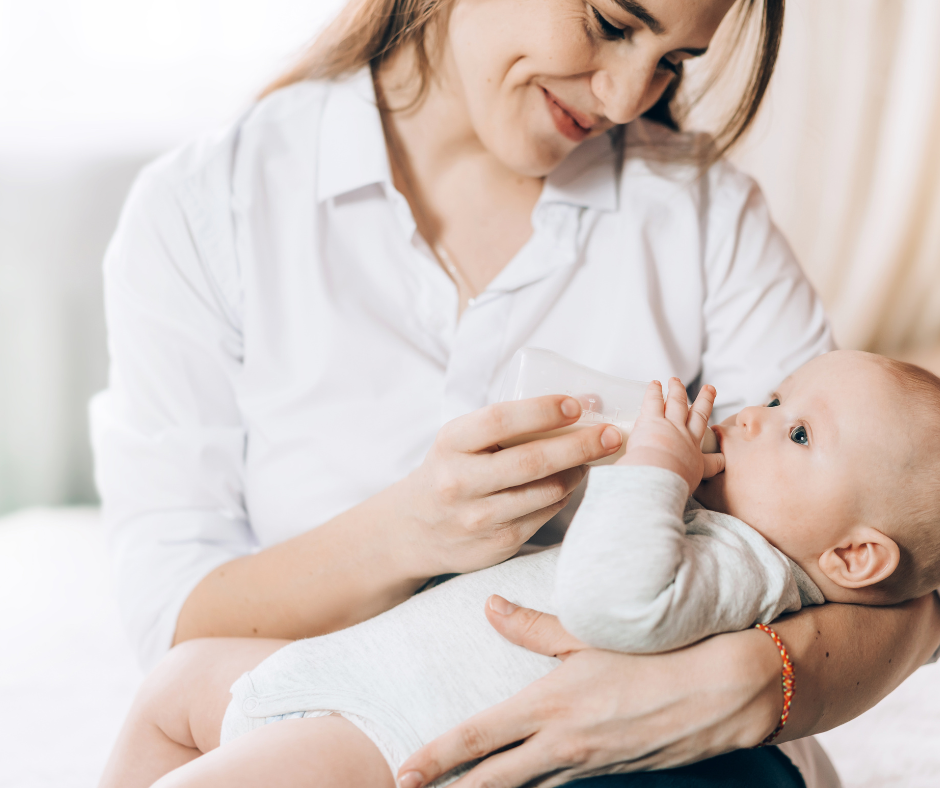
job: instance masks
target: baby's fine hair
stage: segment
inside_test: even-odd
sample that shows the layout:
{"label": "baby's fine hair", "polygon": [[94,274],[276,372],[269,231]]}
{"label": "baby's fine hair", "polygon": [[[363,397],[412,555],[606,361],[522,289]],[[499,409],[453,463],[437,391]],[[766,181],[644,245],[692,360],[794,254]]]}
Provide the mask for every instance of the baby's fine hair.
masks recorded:
{"label": "baby's fine hair", "polygon": [[900,562],[892,576],[877,586],[892,603],[920,597],[940,587],[940,378],[917,365],[883,357],[877,357],[884,369],[899,387],[904,397],[905,407],[909,407],[917,413],[916,429],[909,437],[913,446],[909,461],[902,470],[903,480],[883,531],[899,545],[901,555]]}

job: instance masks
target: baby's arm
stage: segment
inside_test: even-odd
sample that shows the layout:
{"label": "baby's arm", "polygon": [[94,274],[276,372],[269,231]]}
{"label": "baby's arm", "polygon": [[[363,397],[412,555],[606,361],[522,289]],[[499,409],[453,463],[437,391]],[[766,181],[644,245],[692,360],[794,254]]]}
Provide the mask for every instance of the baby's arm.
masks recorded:
{"label": "baby's arm", "polygon": [[769,545],[755,545],[734,531],[687,534],[683,514],[687,496],[687,484],[675,473],[655,467],[611,467],[593,468],[588,492],[563,543],[557,571],[555,599],[562,624],[574,635],[591,646],[634,653],[660,652],[682,647],[718,632],[742,630],[756,621],[771,620],[799,598],[785,559]]}
{"label": "baby's arm", "polygon": [[555,595],[561,623],[574,635],[593,646],[627,652],[655,652],[679,648],[714,633],[745,628],[756,621],[774,617],[792,602],[796,591],[785,559],[757,535],[706,527],[688,535],[683,515],[690,489],[695,489],[704,475],[713,475],[723,467],[722,455],[702,455],[699,445],[714,398],[714,388],[705,387],[690,411],[680,381],[673,379],[665,406],[658,382],[651,385],[625,455],[616,466],[593,469],[586,496],[564,540],[558,566]]}

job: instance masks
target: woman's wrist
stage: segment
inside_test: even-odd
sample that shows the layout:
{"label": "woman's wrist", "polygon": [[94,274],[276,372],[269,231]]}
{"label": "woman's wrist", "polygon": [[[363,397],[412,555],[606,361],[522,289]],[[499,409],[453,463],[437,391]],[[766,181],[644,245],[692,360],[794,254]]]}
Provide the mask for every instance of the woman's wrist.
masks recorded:
{"label": "woman's wrist", "polygon": [[782,713],[784,700],[781,682],[781,657],[772,639],[762,632],[753,629],[719,636],[712,639],[718,652],[711,656],[714,665],[723,664],[741,705],[740,713],[735,718],[736,730],[731,731],[734,748],[748,748],[757,746],[776,729]]}
{"label": "woman's wrist", "polygon": [[427,533],[428,529],[422,526],[418,493],[414,488],[413,476],[409,475],[390,486],[373,498],[373,502],[382,513],[384,524],[382,531],[383,546],[403,576],[420,583],[448,571]]}

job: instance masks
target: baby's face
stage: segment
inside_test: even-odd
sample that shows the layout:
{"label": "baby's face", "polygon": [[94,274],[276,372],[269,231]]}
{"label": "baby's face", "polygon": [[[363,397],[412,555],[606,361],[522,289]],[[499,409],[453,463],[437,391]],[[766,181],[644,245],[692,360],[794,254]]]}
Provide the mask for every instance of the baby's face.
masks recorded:
{"label": "baby's face", "polygon": [[884,509],[898,488],[902,470],[909,460],[916,426],[904,410],[901,394],[886,370],[869,355],[852,351],[835,351],[811,361],[785,380],[766,405],[746,408],[715,428],[726,463],[726,471],[701,484],[694,496],[708,508],[734,515],[759,531],[768,540],[803,567],[814,566],[821,553],[836,544],[850,528],[864,516]]}

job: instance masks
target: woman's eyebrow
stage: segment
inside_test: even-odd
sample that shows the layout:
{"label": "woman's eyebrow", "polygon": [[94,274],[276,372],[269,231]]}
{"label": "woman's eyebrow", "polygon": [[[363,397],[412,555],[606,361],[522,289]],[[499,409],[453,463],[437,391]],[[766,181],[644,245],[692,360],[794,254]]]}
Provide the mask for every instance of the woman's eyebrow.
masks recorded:
{"label": "woman's eyebrow", "polygon": [[[643,6],[635,0],[614,0],[614,2],[643,23],[656,35],[661,35],[664,31],[664,26]],[[676,50],[687,54],[693,57],[698,57],[703,55],[707,52],[707,47],[701,48],[685,48]]]}
{"label": "woman's eyebrow", "polygon": [[635,0],[613,0],[626,11],[634,16],[649,28],[651,32],[657,35],[661,34],[664,30],[663,25],[638,2]]}

